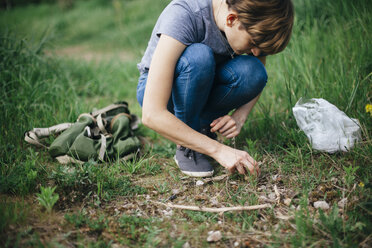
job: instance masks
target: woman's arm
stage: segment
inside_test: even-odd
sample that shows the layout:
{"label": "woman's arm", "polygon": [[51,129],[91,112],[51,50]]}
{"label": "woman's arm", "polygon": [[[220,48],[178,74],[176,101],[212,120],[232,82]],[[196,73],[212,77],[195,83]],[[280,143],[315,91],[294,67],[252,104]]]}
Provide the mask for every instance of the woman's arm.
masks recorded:
{"label": "woman's arm", "polygon": [[167,104],[170,98],[174,75],[175,66],[180,56],[186,47],[180,42],[166,35],[161,35],[160,39],[153,55],[148,77],[143,103],[142,120],[145,125],[178,144],[208,155],[211,155],[219,149],[220,144],[217,142],[195,131],[180,120],[167,110]]}
{"label": "woman's arm", "polygon": [[212,157],[223,166],[232,172],[236,169],[243,175],[246,171],[246,167],[252,174],[258,171],[257,163],[249,154],[244,151],[237,150],[222,144],[195,131],[180,120],[167,110],[167,104],[170,98],[174,75],[175,66],[186,46],[174,39],[165,35],[161,35],[160,39],[154,53],[150,68],[143,102],[142,119],[144,125],[154,130],[175,143]]}

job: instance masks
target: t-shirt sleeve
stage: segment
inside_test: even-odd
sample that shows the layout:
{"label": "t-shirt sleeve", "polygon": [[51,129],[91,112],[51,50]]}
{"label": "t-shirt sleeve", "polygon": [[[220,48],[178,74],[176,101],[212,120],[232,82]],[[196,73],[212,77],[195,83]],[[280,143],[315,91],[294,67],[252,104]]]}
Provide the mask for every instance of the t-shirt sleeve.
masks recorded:
{"label": "t-shirt sleeve", "polygon": [[163,12],[161,17],[161,21],[159,24],[157,32],[156,31],[157,36],[164,34],[169,36],[179,41],[187,46],[195,42],[197,38],[197,34],[196,21],[194,17],[192,12],[188,10],[186,6],[182,6],[178,4],[174,4],[167,7]]}

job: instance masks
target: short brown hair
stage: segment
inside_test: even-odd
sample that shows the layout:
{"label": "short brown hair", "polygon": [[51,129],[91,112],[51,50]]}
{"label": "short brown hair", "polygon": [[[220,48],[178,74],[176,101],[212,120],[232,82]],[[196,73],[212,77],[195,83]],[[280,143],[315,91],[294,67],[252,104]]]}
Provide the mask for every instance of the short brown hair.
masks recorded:
{"label": "short brown hair", "polygon": [[253,43],[257,47],[266,55],[280,53],[287,45],[291,36],[294,18],[294,12],[291,0],[225,0],[229,8],[237,12],[239,20],[245,29],[252,37]]}

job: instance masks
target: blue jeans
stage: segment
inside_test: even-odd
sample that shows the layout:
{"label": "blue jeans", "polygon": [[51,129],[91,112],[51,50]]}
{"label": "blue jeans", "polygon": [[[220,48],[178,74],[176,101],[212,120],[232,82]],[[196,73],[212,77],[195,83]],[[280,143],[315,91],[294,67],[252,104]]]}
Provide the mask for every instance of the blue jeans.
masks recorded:
{"label": "blue jeans", "polygon": [[[238,56],[233,59],[227,59],[217,65],[211,48],[205,45],[196,43],[191,45],[186,48],[180,57],[176,65],[172,90],[171,97],[168,103],[168,110],[173,113],[178,118],[196,131],[200,131],[201,128],[208,127],[212,121],[247,103],[257,96],[265,87],[267,80],[267,74],[264,66],[259,59],[253,56],[244,55]],[[142,105],[148,73],[142,73],[139,79],[137,90],[137,101]]]}

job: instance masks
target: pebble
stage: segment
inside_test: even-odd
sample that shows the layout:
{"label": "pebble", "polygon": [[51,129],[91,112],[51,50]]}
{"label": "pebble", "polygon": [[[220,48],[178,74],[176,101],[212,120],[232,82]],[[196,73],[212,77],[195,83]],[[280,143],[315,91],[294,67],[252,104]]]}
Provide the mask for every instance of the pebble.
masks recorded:
{"label": "pebble", "polygon": [[327,202],[323,201],[316,201],[315,203],[314,201],[314,206],[316,209],[320,208],[324,210],[330,209],[329,208],[329,204]]}
{"label": "pebble", "polygon": [[272,176],[272,180],[275,181],[279,178],[279,175],[277,174]]}
{"label": "pebble", "polygon": [[241,244],[237,241],[234,242],[234,247],[237,247]]}
{"label": "pebble", "polygon": [[290,206],[290,204],[292,200],[290,198],[286,198],[285,200],[284,198],[284,203],[286,206]]}
{"label": "pebble", "polygon": [[347,198],[345,198],[341,199],[338,203],[338,207],[343,208],[346,206],[347,202]]}
{"label": "pebble", "polygon": [[269,199],[274,200],[276,199],[276,194],[273,192],[269,194],[268,197]]}
{"label": "pebble", "polygon": [[172,193],[175,195],[180,193],[180,190],[178,189],[172,189]]}
{"label": "pebble", "polygon": [[199,180],[196,182],[196,186],[200,186],[204,185],[204,182],[200,180]]}
{"label": "pebble", "polygon": [[182,248],[191,248],[190,244],[188,243],[190,242],[187,242],[183,244]]}
{"label": "pebble", "polygon": [[171,217],[173,214],[173,210],[171,209],[167,210],[164,210],[162,211],[164,216],[169,217]]}
{"label": "pebble", "polygon": [[221,240],[222,236],[221,232],[219,231],[211,231],[209,232],[208,233],[207,242],[216,242],[220,240]]}
{"label": "pebble", "polygon": [[209,200],[210,202],[213,206],[219,205],[217,204],[219,203],[218,200],[215,198],[217,197],[213,197]]}

